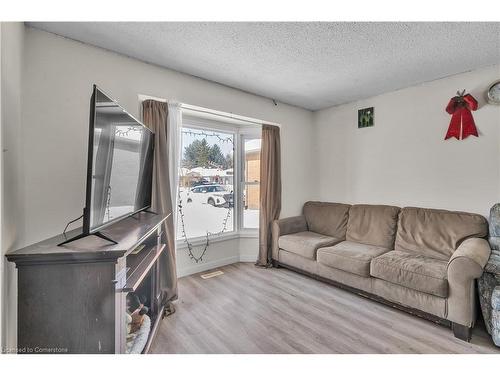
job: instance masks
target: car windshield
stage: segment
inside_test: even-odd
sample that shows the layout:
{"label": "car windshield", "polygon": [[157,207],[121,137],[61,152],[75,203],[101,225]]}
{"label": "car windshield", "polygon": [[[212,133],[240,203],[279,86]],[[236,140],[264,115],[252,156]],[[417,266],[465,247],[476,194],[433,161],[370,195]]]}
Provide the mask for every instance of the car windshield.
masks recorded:
{"label": "car windshield", "polygon": [[195,193],[217,192],[225,192],[226,190],[224,186],[223,186],[217,185],[219,186],[204,186],[192,188],[191,191]]}

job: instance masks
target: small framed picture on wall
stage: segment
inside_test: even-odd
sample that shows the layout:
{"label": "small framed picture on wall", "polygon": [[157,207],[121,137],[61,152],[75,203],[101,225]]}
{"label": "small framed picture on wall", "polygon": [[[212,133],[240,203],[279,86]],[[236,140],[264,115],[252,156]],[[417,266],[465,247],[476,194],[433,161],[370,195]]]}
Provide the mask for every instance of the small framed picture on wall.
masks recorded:
{"label": "small framed picture on wall", "polygon": [[358,112],[358,128],[374,127],[374,107],[368,107],[370,108],[359,109]]}

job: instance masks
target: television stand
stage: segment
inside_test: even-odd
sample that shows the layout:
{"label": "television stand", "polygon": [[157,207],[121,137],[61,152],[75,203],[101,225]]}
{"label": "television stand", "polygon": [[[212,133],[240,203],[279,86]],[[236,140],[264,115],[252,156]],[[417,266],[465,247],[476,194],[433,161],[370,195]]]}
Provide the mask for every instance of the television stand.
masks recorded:
{"label": "television stand", "polygon": [[[162,227],[168,215],[155,215],[140,211],[135,218],[128,217],[106,227],[106,234],[113,238],[116,244],[112,244],[95,235],[87,235],[62,247],[56,245],[65,239],[60,235],[6,254],[7,261],[15,262],[18,271],[17,320],[17,337],[18,353],[44,353],[45,349],[60,353],[141,353],[148,353],[172,297],[161,288],[163,277],[173,271],[166,266],[165,258],[170,250],[165,243]],[[145,299],[150,325],[144,325],[139,339],[128,332],[126,296],[132,292]],[[81,234],[81,228],[67,233],[74,238]]]}
{"label": "television stand", "polygon": [[58,244],[57,246],[62,246],[77,240],[90,236],[96,236],[109,242],[113,243],[114,245],[118,245],[118,242],[105,235],[100,232],[95,232],[91,233],[82,233],[76,236],[66,240],[63,242]]}

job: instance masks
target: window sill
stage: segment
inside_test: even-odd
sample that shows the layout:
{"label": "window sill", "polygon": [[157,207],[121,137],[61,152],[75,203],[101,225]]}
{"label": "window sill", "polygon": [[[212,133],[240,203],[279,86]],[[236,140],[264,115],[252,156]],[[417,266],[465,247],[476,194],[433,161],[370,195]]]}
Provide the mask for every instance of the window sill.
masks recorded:
{"label": "window sill", "polygon": [[[231,240],[241,238],[258,238],[258,230],[242,230],[238,232],[233,232],[214,237],[209,237],[209,244]],[[197,247],[204,246],[206,242],[206,237],[202,236],[203,237],[198,237],[190,239],[189,240],[193,247]],[[178,250],[187,249],[187,243],[182,239],[176,241],[176,249]]]}

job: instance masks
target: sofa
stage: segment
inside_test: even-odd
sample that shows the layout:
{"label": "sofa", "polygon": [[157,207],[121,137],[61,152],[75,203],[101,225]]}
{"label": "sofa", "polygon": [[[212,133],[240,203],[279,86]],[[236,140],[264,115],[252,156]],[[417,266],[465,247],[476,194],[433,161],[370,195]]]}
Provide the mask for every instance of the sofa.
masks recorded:
{"label": "sofa", "polygon": [[303,207],[303,215],[275,220],[272,225],[272,260],[276,267],[285,267],[350,290],[359,294],[393,306],[441,324],[451,326],[456,337],[469,342],[476,317],[476,279],[480,277],[490,255],[490,248],[487,241],[488,227],[486,219],[479,214],[413,207],[400,208],[386,205],[348,204],[320,202],[306,202]]}

